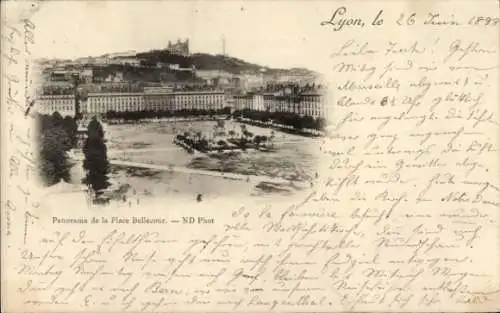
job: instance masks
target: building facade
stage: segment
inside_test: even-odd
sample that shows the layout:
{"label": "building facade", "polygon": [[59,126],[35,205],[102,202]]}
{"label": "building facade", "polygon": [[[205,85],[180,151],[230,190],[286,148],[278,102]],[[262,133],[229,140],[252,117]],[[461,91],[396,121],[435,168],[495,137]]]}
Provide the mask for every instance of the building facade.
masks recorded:
{"label": "building facade", "polygon": [[123,77],[123,73],[121,72],[116,72],[109,74],[104,80],[104,82],[122,82],[124,81]]}
{"label": "building facade", "polygon": [[234,98],[234,110],[240,110],[249,109],[258,111],[281,112],[294,113],[303,116],[310,116],[315,118],[328,116],[327,107],[325,103],[325,98],[321,92],[315,91],[310,91],[299,94],[281,93],[272,93],[268,92],[251,94],[235,95]]}
{"label": "building facade", "polygon": [[223,91],[187,91],[185,92],[174,92],[174,98],[175,106],[176,110],[219,110],[225,107],[225,95]]}
{"label": "building facade", "polygon": [[163,111],[171,111],[171,112],[176,110],[175,98],[173,93],[144,93],[144,105],[146,111],[156,111],[154,112]]}
{"label": "building facade", "polygon": [[119,58],[111,59],[109,62],[110,64],[127,65],[135,67],[137,67],[141,65],[141,60],[137,59],[134,57],[129,57],[125,58]]}
{"label": "building facade", "polygon": [[265,108],[264,103],[264,99],[263,94],[257,93],[252,95],[253,100],[252,98],[252,107],[254,110],[263,111]]}
{"label": "building facade", "polygon": [[[86,116],[91,115],[102,115],[110,111],[121,112],[156,111],[168,111],[172,112],[182,110],[202,110],[206,111],[223,109],[226,105],[226,96],[223,91],[214,90],[198,91],[173,91],[170,89],[159,90],[155,89],[147,92],[123,93],[117,92],[102,93],[92,92],[87,94],[85,98],[80,101],[80,109],[82,114]],[[72,95],[43,95],[36,102],[39,113],[50,114],[57,111],[64,116],[69,115],[74,117],[75,103],[75,97]]]}
{"label": "building facade", "polygon": [[145,109],[144,98],[144,93],[89,93],[86,103],[87,111],[86,109],[87,114],[104,114],[110,111],[121,112],[127,112],[141,111]]}
{"label": "building facade", "polygon": [[298,114],[315,117],[324,117],[324,118],[328,116],[327,107],[324,96],[316,92],[310,92],[302,94],[302,98],[301,105],[298,111]]}
{"label": "building facade", "polygon": [[273,112],[275,111],[275,97],[273,93],[268,92],[266,93],[262,93],[263,99],[264,110],[266,111]]}
{"label": "building facade", "polygon": [[93,82],[93,70],[91,69],[85,69],[81,71],[80,76],[81,79],[83,83],[85,83],[89,84]]}
{"label": "building facade", "polygon": [[238,110],[251,109],[253,108],[253,95],[245,94],[243,95],[235,95],[234,98],[234,109],[238,111]]}
{"label": "building facade", "polygon": [[244,90],[248,90],[257,89],[263,86],[264,86],[264,75],[261,73],[244,73],[239,76],[240,80],[240,87]]}
{"label": "building facade", "polygon": [[56,111],[60,113],[63,117],[68,116],[74,117],[75,113],[75,97],[72,95],[44,95],[35,100],[35,105],[36,111],[42,114],[52,114]]}

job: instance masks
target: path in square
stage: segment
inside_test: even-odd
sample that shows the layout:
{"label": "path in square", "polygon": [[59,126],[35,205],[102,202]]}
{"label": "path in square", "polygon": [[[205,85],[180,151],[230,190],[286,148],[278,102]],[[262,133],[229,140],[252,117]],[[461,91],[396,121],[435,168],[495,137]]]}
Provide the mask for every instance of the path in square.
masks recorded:
{"label": "path in square", "polygon": [[[292,184],[292,181],[281,178],[277,177],[273,177],[260,175],[247,175],[235,173],[221,172],[197,169],[193,169],[185,167],[173,166],[162,165],[145,163],[125,161],[114,159],[109,160],[110,164],[134,167],[160,170],[183,173],[188,174],[193,174],[210,176],[226,178],[230,179],[243,180],[247,180],[250,182],[269,182],[279,184]],[[293,181],[293,184],[299,187],[306,184],[303,182],[297,182]],[[77,155],[79,156],[75,156],[75,160],[82,161],[83,159],[81,155]]]}

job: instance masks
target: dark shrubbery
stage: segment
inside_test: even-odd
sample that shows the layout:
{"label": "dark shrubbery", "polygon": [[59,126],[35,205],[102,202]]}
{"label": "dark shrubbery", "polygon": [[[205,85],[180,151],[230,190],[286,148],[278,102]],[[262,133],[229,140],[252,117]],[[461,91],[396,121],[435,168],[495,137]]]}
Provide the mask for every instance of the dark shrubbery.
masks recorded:
{"label": "dark shrubbery", "polygon": [[37,114],[35,117],[38,130],[37,132],[38,156],[38,171],[43,183],[49,186],[59,182],[62,180],[66,181],[70,181],[70,169],[71,165],[68,158],[67,153],[76,143],[76,135],[77,125],[72,117],[67,116],[63,119],[60,113],[56,112],[51,115]]}

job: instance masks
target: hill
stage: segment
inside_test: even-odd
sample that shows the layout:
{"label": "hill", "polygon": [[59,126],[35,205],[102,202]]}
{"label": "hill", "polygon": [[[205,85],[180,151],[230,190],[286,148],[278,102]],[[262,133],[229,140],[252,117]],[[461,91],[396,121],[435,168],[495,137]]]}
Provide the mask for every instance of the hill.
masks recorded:
{"label": "hill", "polygon": [[140,59],[142,64],[147,65],[155,66],[159,62],[167,64],[178,64],[182,68],[191,68],[193,63],[190,57],[181,56],[181,55],[172,54],[165,50],[151,50],[153,51],[138,53],[134,56],[138,59]]}
{"label": "hill", "polygon": [[[194,67],[198,70],[214,70],[226,72],[234,74],[251,73],[263,73],[270,76],[284,76],[288,75],[306,77],[318,77],[320,74],[305,68],[299,68],[283,69],[270,67],[248,62],[238,58],[222,55],[213,55],[205,53],[196,53],[189,56],[185,56],[173,54],[166,50],[151,50],[153,51],[141,52],[129,51],[125,53],[116,53],[103,55],[97,58],[108,58],[113,60],[136,59],[140,61],[140,65],[131,65],[118,62],[113,64],[98,64],[93,62],[91,57],[78,59],[74,62],[70,60],[64,61],[64,63],[70,63],[64,66],[70,68],[92,67],[94,71],[94,79],[102,81],[114,73],[119,72],[123,73],[124,80],[129,81],[136,81],[157,82],[161,81],[182,82],[188,81],[193,82],[197,81],[192,72],[188,71],[171,68],[167,65],[177,65],[182,69],[190,69]],[[40,59],[40,63],[59,63],[54,60]]]}
{"label": "hill", "polygon": [[139,53],[136,56],[137,58],[143,60],[145,64],[156,64],[157,62],[161,62],[171,64],[178,64],[184,68],[189,68],[194,65],[197,70],[219,70],[235,74],[239,74],[245,72],[265,72],[268,74],[284,74],[293,72],[298,73],[314,75],[318,74],[305,68],[282,69],[278,68],[272,68],[248,62],[238,58],[221,55],[213,55],[205,53],[195,53],[188,57],[172,54],[165,50],[154,50],[149,52]]}
{"label": "hill", "polygon": [[147,82],[158,82],[162,81],[173,82],[187,82],[185,81],[195,82],[192,72],[176,71],[166,68],[160,68],[147,66],[135,67],[128,65],[108,65],[106,66],[93,66],[93,71],[94,79],[103,80],[117,72],[123,73],[123,78],[125,81],[136,82],[140,81]]}
{"label": "hill", "polygon": [[232,57],[221,55],[213,55],[202,53],[198,53],[191,56],[192,61],[196,68],[200,70],[218,70],[225,71],[230,73],[237,74],[244,72],[259,72],[263,70],[266,71],[270,69],[256,64],[250,63],[240,59]]}

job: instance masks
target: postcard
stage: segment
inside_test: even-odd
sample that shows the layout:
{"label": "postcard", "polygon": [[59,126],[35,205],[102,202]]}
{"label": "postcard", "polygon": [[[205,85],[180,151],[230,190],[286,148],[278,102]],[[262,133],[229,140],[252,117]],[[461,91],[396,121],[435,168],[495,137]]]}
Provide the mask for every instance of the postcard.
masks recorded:
{"label": "postcard", "polygon": [[2,313],[104,312],[244,312],[494,312],[500,310],[500,216],[499,93],[500,3],[494,0],[426,1],[40,1],[2,1],[1,120]]}

